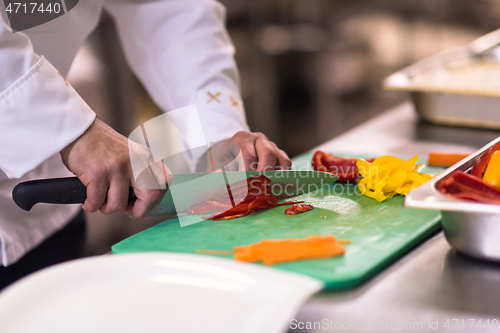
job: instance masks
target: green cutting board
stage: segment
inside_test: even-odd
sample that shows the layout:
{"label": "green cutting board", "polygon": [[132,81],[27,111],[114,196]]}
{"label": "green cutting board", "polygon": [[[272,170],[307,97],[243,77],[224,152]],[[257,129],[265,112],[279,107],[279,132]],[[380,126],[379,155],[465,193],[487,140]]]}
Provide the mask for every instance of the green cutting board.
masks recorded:
{"label": "green cutting board", "polygon": [[[323,281],[326,289],[343,289],[357,286],[384,268],[440,228],[440,211],[414,209],[403,206],[404,197],[397,196],[380,203],[375,200],[356,193],[356,186],[336,183],[326,187],[323,193],[298,196],[316,208],[306,213],[295,215],[284,215],[285,206],[280,206],[267,210],[255,212],[241,219],[215,221],[209,220],[181,228],[177,218],[170,219],[130,237],[112,246],[113,253],[123,253],[156,251],[194,253],[196,249],[231,251],[236,246],[245,245],[267,239],[302,238],[314,235],[335,235],[339,239],[351,239],[344,256],[335,258],[303,261],[272,266],[278,269],[304,274]],[[309,167],[312,154],[305,154],[293,159],[294,168]],[[438,173],[442,168],[426,168],[425,172]]]}

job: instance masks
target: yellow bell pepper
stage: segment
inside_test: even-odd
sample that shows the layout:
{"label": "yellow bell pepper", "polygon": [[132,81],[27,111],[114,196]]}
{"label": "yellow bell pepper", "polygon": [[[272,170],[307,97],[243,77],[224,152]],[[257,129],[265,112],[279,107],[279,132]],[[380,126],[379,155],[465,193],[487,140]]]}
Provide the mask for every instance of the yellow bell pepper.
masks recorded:
{"label": "yellow bell pepper", "polygon": [[428,174],[420,173],[424,165],[416,165],[419,156],[414,156],[408,161],[392,156],[381,156],[370,163],[363,159],[357,159],[358,171],[362,177],[358,183],[358,188],[363,194],[380,202],[392,197],[397,194],[405,195],[414,188],[429,180],[432,176]]}
{"label": "yellow bell pepper", "polygon": [[494,186],[499,187],[500,187],[500,151],[495,151],[492,155],[483,176],[483,180],[488,183]]}

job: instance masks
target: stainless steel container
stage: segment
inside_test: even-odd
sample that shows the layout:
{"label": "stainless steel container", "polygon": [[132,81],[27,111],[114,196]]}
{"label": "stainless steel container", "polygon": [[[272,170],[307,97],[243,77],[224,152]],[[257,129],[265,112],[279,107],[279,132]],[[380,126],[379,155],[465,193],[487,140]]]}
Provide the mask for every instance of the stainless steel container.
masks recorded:
{"label": "stainless steel container", "polygon": [[[384,82],[384,88],[391,90],[400,90],[410,92],[415,108],[422,118],[433,123],[462,126],[500,129],[500,82],[497,75],[500,71],[500,30],[497,30],[476,40],[467,46],[451,49],[428,58],[389,76]],[[443,73],[450,73],[456,80],[443,80]],[[472,68],[479,71],[471,78],[465,74],[473,72]],[[429,76],[430,72],[439,74]]]}
{"label": "stainless steel container", "polygon": [[409,193],[405,200],[405,205],[411,207],[442,210],[442,226],[447,240],[452,247],[461,252],[475,258],[500,262],[500,205],[477,203],[470,201],[455,199],[439,192],[437,188],[439,184],[450,176],[454,171],[459,170],[466,172],[472,168],[482,154],[495,144],[500,142],[499,137],[473,154],[454,165],[419,187]]}

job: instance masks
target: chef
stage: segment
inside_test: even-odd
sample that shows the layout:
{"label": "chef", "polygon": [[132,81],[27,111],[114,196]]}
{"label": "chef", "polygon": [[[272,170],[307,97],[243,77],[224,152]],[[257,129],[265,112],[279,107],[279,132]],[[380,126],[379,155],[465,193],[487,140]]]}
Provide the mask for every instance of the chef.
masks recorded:
{"label": "chef", "polygon": [[[234,49],[224,25],[225,8],[214,0],[82,0],[63,15],[35,27],[14,33],[9,25],[6,8],[1,3],[0,42],[0,210],[0,288],[31,272],[55,263],[79,257],[83,251],[85,225],[81,207],[73,205],[37,205],[29,213],[19,209],[12,200],[11,193],[14,186],[21,181],[76,175],[87,187],[87,199],[82,207],[89,212],[100,211],[107,214],[123,211],[136,218],[145,217],[161,201],[164,191],[142,188],[135,183],[130,164],[128,140],[97,118],[92,110],[65,79],[75,54],[85,39],[97,25],[102,9],[106,10],[114,19],[129,65],[160,108],[166,112],[192,104],[196,105],[207,142],[229,141],[239,146],[247,169],[289,168],[291,163],[287,155],[262,134],[249,132],[239,91],[239,76],[233,57]],[[128,189],[133,186],[137,201],[127,204]],[[190,133],[183,133],[185,139]],[[133,149],[147,149],[141,146]]]}

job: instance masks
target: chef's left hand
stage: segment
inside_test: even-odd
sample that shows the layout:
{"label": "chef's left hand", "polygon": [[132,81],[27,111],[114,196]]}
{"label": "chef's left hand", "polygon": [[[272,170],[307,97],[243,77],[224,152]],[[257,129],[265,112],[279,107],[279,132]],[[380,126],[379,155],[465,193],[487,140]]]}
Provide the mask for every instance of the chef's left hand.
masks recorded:
{"label": "chef's left hand", "polygon": [[254,133],[245,131],[241,131],[236,133],[233,137],[223,141],[235,144],[240,148],[244,165],[244,169],[240,166],[240,170],[259,170],[259,171],[281,169],[287,170],[291,168],[292,163],[287,154],[282,150],[278,148],[276,144],[272,142],[262,133]]}

